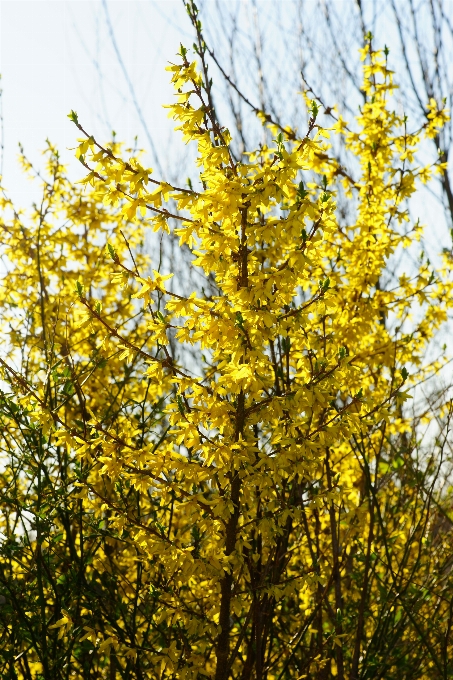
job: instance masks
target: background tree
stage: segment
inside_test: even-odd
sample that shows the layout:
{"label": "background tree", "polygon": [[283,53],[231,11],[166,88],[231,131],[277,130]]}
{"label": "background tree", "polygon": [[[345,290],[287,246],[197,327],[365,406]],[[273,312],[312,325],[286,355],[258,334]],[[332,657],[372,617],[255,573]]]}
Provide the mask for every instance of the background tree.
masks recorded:
{"label": "background tree", "polygon": [[[340,114],[347,117],[354,115],[363,98],[359,49],[363,46],[366,34],[370,31],[381,44],[391,44],[393,64],[397,64],[400,88],[397,95],[401,109],[419,126],[427,124],[429,112],[428,103],[434,97],[440,104],[445,97],[448,108],[452,105],[453,89],[452,54],[453,46],[453,28],[449,3],[442,0],[415,2],[411,0],[385,0],[381,2],[354,0],[339,3],[332,0],[298,1],[260,5],[254,0],[244,3],[200,3],[200,12],[208,45],[216,63],[238,89],[226,80],[218,80],[222,99],[231,116],[231,129],[237,128],[236,138],[247,148],[255,142],[250,106],[241,94],[246,93],[249,101],[271,113],[275,120],[298,128],[304,120],[305,113],[302,101],[291,95],[296,90],[308,90],[323,103],[323,111],[331,116],[334,103]],[[443,161],[448,160],[452,142],[450,121],[439,135],[435,135],[424,147],[429,155],[436,159],[440,148]],[[445,224],[449,230],[453,223],[453,207],[450,175],[447,170],[439,176],[439,202],[445,210]]]}

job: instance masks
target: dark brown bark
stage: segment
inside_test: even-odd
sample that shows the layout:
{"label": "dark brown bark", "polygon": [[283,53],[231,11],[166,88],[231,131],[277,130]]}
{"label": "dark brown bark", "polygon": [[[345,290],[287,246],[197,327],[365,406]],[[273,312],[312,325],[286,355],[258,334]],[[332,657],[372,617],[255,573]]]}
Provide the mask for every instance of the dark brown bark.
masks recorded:
{"label": "dark brown bark", "polygon": [[[234,576],[232,570],[225,574],[221,581],[221,593],[219,621],[220,631],[217,641],[216,652],[216,667],[215,680],[226,680],[229,676],[230,630],[230,617],[232,590]],[[241,479],[233,465],[229,476],[231,487],[231,500],[234,506],[234,510],[226,523],[225,538],[225,553],[227,557],[231,555],[235,547],[237,530],[240,513],[240,501]],[[248,207],[243,207],[240,211],[241,215],[238,289],[248,286],[248,260],[247,237],[246,232]],[[238,396],[236,412],[235,442],[243,435],[245,421],[245,395],[242,389]]]}
{"label": "dark brown bark", "polygon": [[[220,630],[217,643],[216,656],[217,663],[216,668],[215,680],[227,680],[229,673],[228,662],[229,658],[230,616],[231,599],[233,582],[233,571],[226,573],[221,582],[221,598],[219,622]],[[225,546],[225,555],[230,556],[234,550],[239,516],[239,501],[241,482],[239,475],[236,474],[231,483],[231,499],[234,505],[234,511],[227,522]]]}
{"label": "dark brown bark", "polygon": [[[336,611],[335,626],[336,635],[340,637],[340,645],[336,645],[336,651],[337,673],[338,680],[344,680],[344,662],[342,644],[343,627],[341,622],[341,618],[343,607],[341,582],[340,567],[340,551],[337,530],[337,524],[334,504],[330,501],[329,509],[329,513],[331,529],[331,533],[333,560],[334,586]],[[332,491],[332,486],[331,471],[329,457],[329,452],[327,449],[326,454],[326,471],[329,491]]]}
{"label": "dark brown bark", "polygon": [[365,618],[364,615],[368,593],[368,589],[370,568],[372,544],[374,536],[374,507],[370,501],[370,521],[364,572],[364,578],[361,595],[357,625],[355,645],[351,667],[351,680],[358,680],[358,671],[361,643],[363,635]]}

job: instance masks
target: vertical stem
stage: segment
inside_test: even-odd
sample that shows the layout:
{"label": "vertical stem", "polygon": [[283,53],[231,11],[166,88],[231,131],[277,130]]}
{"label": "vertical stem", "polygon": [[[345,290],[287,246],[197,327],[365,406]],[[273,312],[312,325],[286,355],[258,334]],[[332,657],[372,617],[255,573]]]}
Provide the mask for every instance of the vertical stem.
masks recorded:
{"label": "vertical stem", "polygon": [[364,624],[364,615],[368,592],[372,544],[374,537],[374,507],[371,498],[369,504],[369,514],[370,518],[366,557],[364,571],[364,577],[360,602],[359,609],[356,636],[355,644],[351,668],[351,680],[358,680],[358,670],[361,642],[363,636]]}
{"label": "vertical stem", "polygon": [[[330,519],[333,559],[334,586],[335,594],[335,602],[336,612],[335,627],[336,635],[341,636],[343,632],[342,624],[338,617],[338,611],[342,614],[343,606],[342,602],[341,581],[339,562],[339,545],[337,531],[337,525],[334,505],[332,500],[329,505],[329,515]],[[342,638],[340,636],[340,644],[336,646],[337,674],[338,680],[344,680],[344,664],[342,644]],[[325,459],[328,488],[332,492],[332,485],[331,472],[329,458],[329,451],[327,450]]]}
{"label": "vertical stem", "polygon": [[42,521],[40,516],[42,496],[42,458],[43,454],[42,445],[43,442],[42,433],[39,433],[39,440],[37,483],[38,487],[37,492],[36,530],[36,568],[37,574],[38,596],[40,609],[41,623],[41,657],[43,668],[43,672],[45,680],[50,679],[47,646],[47,634],[46,603],[43,581],[43,574],[42,563],[43,559],[41,547],[42,541],[42,534],[41,525]]}
{"label": "vertical stem", "polygon": [[[317,621],[316,625],[317,631],[317,650],[320,660],[322,656],[324,643],[323,642],[323,611],[322,607],[323,591],[321,583],[318,581],[316,594],[317,616]],[[314,512],[315,516],[315,527],[316,557],[316,572],[318,576],[320,572],[319,564],[321,554],[320,545],[321,525],[319,515],[319,509],[315,508]],[[326,668],[319,670],[317,674],[318,680],[323,680],[326,676]]]}
{"label": "vertical stem", "polygon": [[109,656],[109,680],[116,680],[116,670],[117,664],[116,659],[116,655],[112,648],[111,648]]}
{"label": "vertical stem", "polygon": [[[215,680],[227,680],[229,673],[228,663],[230,642],[230,611],[233,580],[233,574],[232,570],[225,574],[221,581],[221,598],[219,622],[220,628],[220,632],[217,643],[216,656],[216,669]],[[239,501],[241,484],[241,480],[238,474],[235,474],[231,482],[231,499],[234,505],[234,510],[227,523],[226,529],[225,554],[227,557],[231,555],[235,546],[237,529],[239,517]],[[241,391],[238,401],[244,402],[244,395]]]}
{"label": "vertical stem", "polygon": [[255,602],[255,641],[256,655],[255,668],[256,680],[262,680],[263,674],[263,618],[264,620],[263,603],[258,595]]}
{"label": "vertical stem", "polygon": [[[225,574],[221,581],[221,595],[219,621],[220,631],[217,642],[216,653],[216,667],[215,680],[227,680],[229,673],[228,665],[230,646],[230,615],[233,580],[233,573],[230,566],[230,571]],[[231,500],[235,509],[226,523],[225,544],[225,554],[228,558],[235,549],[236,536],[240,512],[240,501],[241,479],[233,465],[229,475],[231,487]],[[247,237],[246,232],[248,207],[246,206],[240,209],[241,217],[239,273],[238,282],[238,289],[248,286],[248,260]],[[238,396],[236,411],[236,423],[234,439],[237,442],[243,434],[245,422],[245,395],[242,388]],[[243,357],[241,363],[245,363],[245,357]]]}

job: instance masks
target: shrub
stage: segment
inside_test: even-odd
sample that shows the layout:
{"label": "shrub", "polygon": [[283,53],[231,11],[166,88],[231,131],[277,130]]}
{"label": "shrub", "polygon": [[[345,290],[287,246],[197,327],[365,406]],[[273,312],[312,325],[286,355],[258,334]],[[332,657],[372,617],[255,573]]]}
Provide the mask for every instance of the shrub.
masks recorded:
{"label": "shrub", "polygon": [[[49,144],[41,202],[27,214],[2,198],[4,274],[0,297],[3,345],[1,515],[0,579],[3,677],[242,678],[447,678],[452,670],[452,605],[450,493],[445,487],[451,402],[446,389],[409,407],[410,392],[441,370],[445,357],[428,360],[431,342],[438,338],[452,301],[448,252],[437,268],[420,258],[406,273],[396,271],[393,258],[419,240],[423,229],[409,217],[409,202],[419,182],[445,166],[419,167],[416,157],[419,134],[434,135],[448,115],[433,100],[426,129],[409,133],[407,119],[392,110],[393,81],[386,54],[372,50],[371,36],[364,52],[364,104],[352,128],[340,118],[329,131],[319,126],[317,102],[307,100],[310,121],[304,134],[278,126],[266,112],[257,113],[273,141],[236,159],[214,109],[201,38],[198,45],[201,73],[184,48],[170,69],[178,101],[169,108],[185,140],[198,146],[199,183],[181,188],[164,181],[114,141],[103,146],[85,131],[74,111],[69,115],[82,134],[76,154],[88,173],[80,185],[69,181],[56,150]],[[147,252],[147,234],[151,228],[190,254],[190,279],[181,256],[171,273]],[[343,135],[361,165],[356,178],[329,155],[329,135]],[[356,213],[355,223],[343,228],[336,219],[335,196],[344,191]]]}

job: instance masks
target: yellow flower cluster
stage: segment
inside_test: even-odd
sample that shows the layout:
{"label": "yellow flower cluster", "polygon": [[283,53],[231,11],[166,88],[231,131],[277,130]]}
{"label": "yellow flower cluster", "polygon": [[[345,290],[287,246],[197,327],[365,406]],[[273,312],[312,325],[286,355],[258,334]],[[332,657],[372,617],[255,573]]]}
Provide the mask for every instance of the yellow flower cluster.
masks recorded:
{"label": "yellow flower cluster", "polygon": [[[176,187],[158,178],[135,157],[128,157],[116,142],[102,146],[71,116],[83,135],[75,154],[89,172],[77,188],[69,184],[54,148],[48,149],[49,169],[41,205],[25,217],[4,197],[4,254],[11,266],[2,286],[3,377],[10,385],[16,410],[3,435],[11,442],[26,428],[27,463],[40,479],[28,491],[26,475],[19,475],[19,495],[30,493],[39,512],[58,507],[51,480],[60,479],[65,507],[51,512],[53,524],[66,536],[76,562],[84,565],[79,599],[64,603],[52,581],[40,586],[40,611],[60,640],[81,677],[86,648],[102,669],[108,659],[131,674],[140,662],[144,674],[126,677],[194,678],[309,677],[326,667],[341,677],[358,662],[362,642],[375,638],[387,574],[397,574],[400,591],[420,558],[424,506],[417,501],[390,518],[400,488],[389,474],[395,442],[411,438],[411,426],[403,408],[411,386],[441,368],[425,360],[428,344],[445,320],[452,295],[451,280],[425,263],[387,288],[383,283],[389,259],[422,235],[420,226],[411,224],[407,205],[418,181],[428,181],[432,168],[416,166],[420,133],[408,133],[406,120],[391,109],[392,77],[385,55],[368,49],[364,55],[364,102],[353,131],[341,120],[330,130],[322,129],[313,105],[305,137],[262,118],[275,135],[274,142],[236,159],[229,132],[217,121],[202,75],[183,49],[180,63],[170,66],[177,102],[168,108],[185,142],[198,145],[199,189]],[[147,228],[171,232],[192,254],[191,265],[204,283],[188,294],[177,272],[153,271],[141,245]],[[109,584],[117,599],[117,614],[99,616],[85,596],[97,579]],[[341,134],[360,163],[360,175],[354,180],[330,154],[330,134]],[[338,222],[335,200],[340,189],[356,204],[356,221],[346,227]],[[32,543],[13,567],[20,582],[33,573],[37,549]],[[435,135],[447,116],[431,101],[427,135]],[[60,554],[38,518],[39,554]],[[386,480],[381,515],[373,500],[381,472]],[[29,664],[53,678],[43,656],[35,650]],[[2,531],[10,532],[14,503],[4,512]],[[356,633],[357,612],[364,611],[365,591],[368,614]],[[3,494],[15,476],[12,471],[2,474]],[[405,607],[398,599],[392,605],[394,613]]]}

